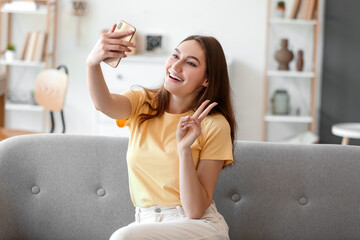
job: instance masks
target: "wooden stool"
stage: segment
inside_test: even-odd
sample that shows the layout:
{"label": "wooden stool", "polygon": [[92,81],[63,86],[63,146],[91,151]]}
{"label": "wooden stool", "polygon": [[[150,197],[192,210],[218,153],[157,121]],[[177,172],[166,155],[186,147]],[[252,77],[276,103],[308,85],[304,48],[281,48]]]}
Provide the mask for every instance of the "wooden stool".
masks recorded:
{"label": "wooden stool", "polygon": [[342,141],[342,145],[348,145],[349,143],[349,139],[351,138],[360,139],[360,123],[340,123],[332,126],[332,133],[337,136],[343,137]]}

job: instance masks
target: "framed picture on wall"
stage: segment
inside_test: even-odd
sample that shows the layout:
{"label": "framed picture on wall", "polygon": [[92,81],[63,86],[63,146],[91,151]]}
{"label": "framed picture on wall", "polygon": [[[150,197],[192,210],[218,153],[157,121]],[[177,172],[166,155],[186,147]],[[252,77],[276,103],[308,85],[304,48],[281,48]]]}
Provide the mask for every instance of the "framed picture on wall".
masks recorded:
{"label": "framed picture on wall", "polygon": [[159,53],[163,52],[164,48],[164,35],[160,34],[146,34],[145,37],[145,51],[149,53]]}

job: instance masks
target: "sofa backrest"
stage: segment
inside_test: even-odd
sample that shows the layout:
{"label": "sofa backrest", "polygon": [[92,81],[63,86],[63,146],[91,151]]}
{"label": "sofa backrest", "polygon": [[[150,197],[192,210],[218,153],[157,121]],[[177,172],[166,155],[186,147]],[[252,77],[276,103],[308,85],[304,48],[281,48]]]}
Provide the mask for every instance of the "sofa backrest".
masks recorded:
{"label": "sofa backrest", "polygon": [[[0,142],[0,240],[53,239],[66,239],[89,240],[109,239],[112,232],[134,220],[134,208],[130,200],[126,162],[127,139],[111,137],[65,135],[58,134],[46,134],[14,137]],[[219,211],[226,219],[230,227],[230,236],[232,240],[241,239],[360,239],[360,148],[353,146],[323,145],[292,145],[256,142],[237,142],[235,149],[237,162],[234,166],[225,168],[222,172],[215,193],[214,200]]]}
{"label": "sofa backrest", "polygon": [[297,145],[274,143],[252,142],[238,142],[235,149],[237,162],[234,166],[224,169],[221,174],[214,197],[218,210],[225,216],[230,228],[230,239],[247,239],[251,240],[266,239],[282,240],[311,239],[318,240],[360,239],[360,147],[356,146],[326,145]]}
{"label": "sofa backrest", "polygon": [[92,240],[109,239],[112,232],[134,220],[134,208],[129,196],[126,161],[127,139],[107,137],[63,135],[59,134],[47,134],[43,135],[32,135],[10,138],[0,143],[0,240],[49,239],[53,240],[62,239]]}

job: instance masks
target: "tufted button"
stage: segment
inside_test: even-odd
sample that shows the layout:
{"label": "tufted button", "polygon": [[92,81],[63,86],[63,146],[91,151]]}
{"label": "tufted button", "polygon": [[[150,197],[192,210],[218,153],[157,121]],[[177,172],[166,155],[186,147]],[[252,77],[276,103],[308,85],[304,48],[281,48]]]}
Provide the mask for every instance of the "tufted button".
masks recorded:
{"label": "tufted button", "polygon": [[299,199],[299,203],[302,205],[306,205],[307,203],[307,199],[303,197]]}
{"label": "tufted button", "polygon": [[156,208],[153,210],[157,213],[160,213],[161,211],[161,209],[160,208]]}
{"label": "tufted button", "polygon": [[38,194],[40,192],[40,188],[38,186],[34,186],[31,188],[31,192],[34,194]]}
{"label": "tufted button", "polygon": [[97,195],[101,197],[105,195],[106,193],[106,191],[102,188],[101,188],[97,190]]}
{"label": "tufted button", "polygon": [[241,198],[238,194],[233,194],[231,198],[233,202],[239,202]]}

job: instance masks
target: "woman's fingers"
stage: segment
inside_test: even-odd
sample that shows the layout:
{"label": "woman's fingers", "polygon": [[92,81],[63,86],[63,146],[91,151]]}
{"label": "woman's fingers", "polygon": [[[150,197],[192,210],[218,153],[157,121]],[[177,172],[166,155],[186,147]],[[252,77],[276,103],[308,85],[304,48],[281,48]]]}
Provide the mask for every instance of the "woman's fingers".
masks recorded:
{"label": "woman's fingers", "polygon": [[110,33],[114,32],[115,28],[116,28],[117,24],[114,24],[112,28],[107,32]]}
{"label": "woman's fingers", "polygon": [[119,39],[120,38],[124,38],[124,37],[132,35],[134,32],[130,30],[129,31],[117,32],[112,32],[104,33],[107,37],[111,38],[115,38]]}
{"label": "woman's fingers", "polygon": [[201,113],[202,113],[206,106],[210,101],[211,100],[205,100],[195,112],[192,116],[193,119],[198,119]]}
{"label": "woman's fingers", "polygon": [[127,47],[136,47],[136,45],[134,43],[126,41],[120,39],[108,38],[104,38],[103,41],[104,43],[116,45],[121,45]]}
{"label": "woman's fingers", "polygon": [[213,108],[219,103],[213,102],[215,103],[212,103],[202,112],[198,118],[200,122],[209,114],[212,109]]}
{"label": "woman's fingers", "polygon": [[[218,103],[215,102],[211,103],[207,108],[206,105],[211,101],[209,100],[207,100],[203,102],[193,115],[192,118],[193,120],[198,119],[200,122],[209,114],[213,107],[215,107]],[[206,110],[205,108],[206,107]]]}
{"label": "woman's fingers", "polygon": [[132,50],[126,47],[119,45],[106,45],[105,47],[106,49],[104,50],[111,51],[126,52],[132,52]]}

